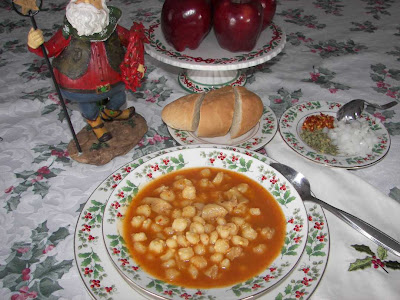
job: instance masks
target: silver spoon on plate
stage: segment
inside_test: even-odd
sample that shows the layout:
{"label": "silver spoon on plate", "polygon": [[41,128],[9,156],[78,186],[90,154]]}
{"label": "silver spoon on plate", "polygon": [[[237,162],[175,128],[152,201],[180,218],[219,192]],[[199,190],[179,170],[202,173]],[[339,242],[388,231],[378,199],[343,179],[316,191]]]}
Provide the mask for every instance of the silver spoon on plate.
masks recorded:
{"label": "silver spoon on plate", "polygon": [[377,109],[384,110],[392,107],[398,104],[398,102],[397,101],[393,101],[383,105],[374,104],[361,99],[355,99],[340,107],[337,113],[337,120],[339,121],[342,119],[346,120],[344,121],[349,121],[354,120],[360,117],[363,110],[364,110],[365,106],[369,106],[373,107]]}

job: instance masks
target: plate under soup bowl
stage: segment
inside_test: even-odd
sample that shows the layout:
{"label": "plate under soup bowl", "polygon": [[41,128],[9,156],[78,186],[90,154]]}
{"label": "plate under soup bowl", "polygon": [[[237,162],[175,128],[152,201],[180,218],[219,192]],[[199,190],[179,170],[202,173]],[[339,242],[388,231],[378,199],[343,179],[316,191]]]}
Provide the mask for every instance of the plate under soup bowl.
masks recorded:
{"label": "plate under soup bowl", "polygon": [[126,281],[135,289],[148,297],[162,299],[181,299],[185,297],[203,296],[212,299],[235,299],[257,297],[276,286],[294,269],[305,248],[308,223],[305,207],[297,192],[283,176],[269,165],[248,155],[231,150],[204,147],[180,150],[160,155],[131,170],[112,193],[105,207],[103,222],[103,236],[107,251],[114,265]]}

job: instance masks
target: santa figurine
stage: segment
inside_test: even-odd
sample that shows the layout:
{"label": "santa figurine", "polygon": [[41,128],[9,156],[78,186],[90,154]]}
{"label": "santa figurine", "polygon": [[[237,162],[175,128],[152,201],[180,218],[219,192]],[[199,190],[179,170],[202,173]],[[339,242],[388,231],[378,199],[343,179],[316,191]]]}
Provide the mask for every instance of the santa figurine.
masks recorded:
{"label": "santa figurine", "polygon": [[[99,142],[106,142],[113,137],[104,125],[103,121],[128,120],[135,114],[135,107],[119,110],[126,101],[125,85],[126,81],[120,66],[126,65],[126,50],[132,41],[132,32],[117,24],[122,14],[120,9],[111,6],[107,7],[106,0],[71,0],[66,8],[66,16],[63,27],[48,41],[44,42],[42,30],[31,29],[28,35],[28,47],[30,51],[38,55],[43,56],[40,45],[44,44],[49,57],[54,57],[52,63],[55,77],[64,98],[78,103],[81,113],[93,130]],[[145,69],[143,65],[143,53],[141,53],[142,58],[137,62],[130,65],[135,67],[135,72],[141,79],[144,75]],[[108,98],[107,105],[100,110],[98,102]]]}

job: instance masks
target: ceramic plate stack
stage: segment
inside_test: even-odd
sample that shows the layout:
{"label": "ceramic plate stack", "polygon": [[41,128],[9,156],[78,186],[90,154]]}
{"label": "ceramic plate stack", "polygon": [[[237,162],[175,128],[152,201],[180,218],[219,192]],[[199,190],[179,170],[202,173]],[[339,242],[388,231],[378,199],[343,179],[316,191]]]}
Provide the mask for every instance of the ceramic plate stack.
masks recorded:
{"label": "ceramic plate stack", "polygon": [[[90,294],[96,299],[131,299],[134,291],[147,298],[162,299],[202,298],[227,299],[255,298],[260,296],[266,299],[279,297],[284,298],[308,297],[315,289],[322,276],[327,262],[329,250],[329,234],[325,217],[321,208],[316,205],[304,205],[296,191],[285,178],[271,167],[268,158],[255,152],[218,145],[200,145],[195,146],[170,148],[147,156],[129,163],[116,171],[100,184],[85,205],[78,221],[75,236],[75,252],[76,260],[82,279]],[[267,269],[258,275],[243,282],[222,288],[194,289],[177,286],[162,281],[143,271],[130,256],[117,226],[124,217],[125,210],[139,186],[172,171],[192,167],[214,167],[239,172],[259,183],[273,195],[285,215],[286,223],[285,241],[280,254]]]}

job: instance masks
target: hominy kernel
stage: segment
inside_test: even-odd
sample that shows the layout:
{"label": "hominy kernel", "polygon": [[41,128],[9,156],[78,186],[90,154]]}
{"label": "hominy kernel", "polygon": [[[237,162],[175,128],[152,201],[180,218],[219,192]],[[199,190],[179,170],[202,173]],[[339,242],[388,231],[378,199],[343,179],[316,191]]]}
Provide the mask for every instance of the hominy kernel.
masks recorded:
{"label": "hominy kernel", "polygon": [[232,244],[240,246],[243,246],[247,247],[249,243],[249,241],[247,239],[237,235],[236,235],[234,236],[233,236],[231,240]]}
{"label": "hominy kernel", "polygon": [[261,244],[257,245],[257,246],[253,248],[253,252],[257,254],[262,254],[266,251],[267,247],[265,244]]}
{"label": "hominy kernel", "polygon": [[204,245],[202,244],[198,244],[194,246],[194,252],[198,255],[204,255],[206,253],[206,249]]}
{"label": "hominy kernel", "polygon": [[198,222],[195,222],[191,223],[190,227],[190,231],[196,233],[200,234],[204,233],[205,229],[203,225],[204,224],[202,224]]}
{"label": "hominy kernel", "polygon": [[173,268],[168,268],[165,272],[166,278],[171,281],[175,279],[180,276],[180,272],[177,270]]}
{"label": "hominy kernel", "polygon": [[261,215],[261,210],[258,208],[250,208],[249,211],[250,214],[254,216],[258,216]]}
{"label": "hominy kernel", "polygon": [[199,243],[200,239],[199,234],[197,233],[190,232],[186,232],[186,238],[189,242],[190,243],[194,245],[198,243]]}
{"label": "hominy kernel", "polygon": [[159,225],[164,226],[168,224],[169,222],[169,218],[166,216],[160,215],[156,217],[155,218],[155,223]]}
{"label": "hominy kernel", "polygon": [[175,231],[182,232],[185,230],[188,224],[188,223],[187,219],[182,218],[178,218],[174,220],[172,224],[172,227]]}
{"label": "hominy kernel", "polygon": [[193,186],[186,186],[182,191],[182,196],[184,199],[193,200],[196,198],[196,188]]}
{"label": "hominy kernel", "polygon": [[245,183],[242,183],[237,186],[237,190],[242,193],[246,193],[249,187],[249,185]]}
{"label": "hominy kernel", "polygon": [[156,253],[160,253],[159,254],[163,252],[165,245],[165,241],[158,239],[154,239],[156,240],[151,241],[149,245],[149,250]]}
{"label": "hominy kernel", "polygon": [[172,212],[171,216],[173,219],[180,218],[182,215],[182,213],[180,209],[174,209]]}
{"label": "hominy kernel", "polygon": [[146,246],[142,243],[140,242],[136,242],[132,245],[134,246],[134,250],[137,252],[142,254],[146,252],[147,250]]}
{"label": "hominy kernel", "polygon": [[166,261],[162,264],[162,267],[167,268],[171,268],[176,266],[176,261],[174,259],[170,259]]}
{"label": "hominy kernel", "polygon": [[183,261],[189,260],[190,258],[194,256],[194,252],[192,248],[190,247],[186,247],[188,248],[180,248],[178,251],[179,258]]}
{"label": "hominy kernel", "polygon": [[151,219],[147,219],[143,222],[142,227],[142,228],[146,230],[149,229],[152,223],[152,220]]}
{"label": "hominy kernel", "polygon": [[222,253],[224,254],[228,252],[229,248],[229,242],[227,240],[223,239],[218,239],[215,243],[214,247],[216,252]]}
{"label": "hominy kernel", "polygon": [[131,219],[131,225],[136,228],[140,227],[144,221],[145,219],[145,217],[143,216],[136,216]]}
{"label": "hominy kernel", "polygon": [[215,253],[210,256],[210,260],[215,263],[218,263],[222,261],[224,257],[225,256],[221,253],[217,253],[219,252]]}
{"label": "hominy kernel", "polygon": [[220,264],[221,268],[226,269],[228,269],[229,268],[231,263],[229,259],[227,258],[226,258],[222,260]]}
{"label": "hominy kernel", "polygon": [[190,260],[190,262],[198,268],[201,269],[205,268],[208,264],[206,259],[202,256],[193,256]]}
{"label": "hominy kernel", "polygon": [[171,201],[175,200],[175,195],[173,191],[169,190],[166,190],[160,193],[160,198],[167,201]]}
{"label": "hominy kernel", "polygon": [[145,233],[143,232],[138,233],[132,234],[132,238],[134,242],[141,242],[147,240],[147,237]]}
{"label": "hominy kernel", "polygon": [[203,245],[208,245],[210,241],[210,240],[209,236],[205,233],[201,234],[200,235],[200,240]]}
{"label": "hominy kernel", "polygon": [[217,173],[217,174],[212,181],[213,184],[217,184],[217,185],[222,183],[224,177],[224,173],[222,172],[221,172]]}
{"label": "hominy kernel", "polygon": [[193,206],[187,206],[182,209],[182,217],[189,218],[191,218],[195,216],[196,214],[196,208]]}
{"label": "hominy kernel", "polygon": [[149,205],[145,204],[145,205],[138,206],[136,210],[136,212],[138,215],[142,215],[146,217],[149,217],[151,213],[151,207]]}
{"label": "hominy kernel", "polygon": [[209,169],[202,169],[200,172],[200,174],[204,177],[209,177],[211,174],[211,170]]}
{"label": "hominy kernel", "polygon": [[168,247],[173,249],[178,247],[178,243],[177,240],[173,239],[174,238],[169,238],[166,240],[166,244]]}

